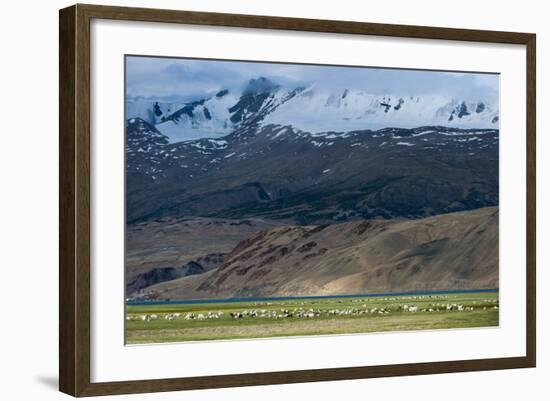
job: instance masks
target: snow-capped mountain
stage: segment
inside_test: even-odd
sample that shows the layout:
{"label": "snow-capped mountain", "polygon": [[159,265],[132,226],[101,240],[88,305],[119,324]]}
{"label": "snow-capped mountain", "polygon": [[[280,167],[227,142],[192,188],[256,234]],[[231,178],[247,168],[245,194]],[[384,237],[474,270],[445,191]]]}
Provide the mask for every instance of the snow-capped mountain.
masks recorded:
{"label": "snow-capped mountain", "polygon": [[265,78],[261,77],[250,80],[240,96],[236,96],[227,90],[220,91],[213,96],[186,103],[172,103],[140,98],[131,98],[127,100],[126,109],[127,118],[140,118],[152,125],[169,138],[172,143],[203,138],[216,138],[224,136],[242,126],[257,123],[283,103],[295,96],[302,88],[287,90]]}
{"label": "snow-capped mountain", "polygon": [[155,125],[163,121],[163,119],[180,109],[186,106],[186,102],[180,102],[168,101],[161,99],[139,97],[127,97],[126,102],[126,113],[127,119],[134,118],[138,118],[142,119],[151,125]]}
{"label": "snow-capped mountain", "polygon": [[335,91],[318,82],[306,88],[300,86],[290,89],[263,77],[249,80],[240,95],[223,90],[212,96],[185,103],[172,103],[140,98],[128,98],[126,105],[126,118],[140,118],[153,125],[173,143],[203,138],[218,138],[244,127],[276,125],[291,126],[297,130],[315,133],[334,131],[343,132],[368,129],[375,130],[391,127],[409,129],[424,126],[440,126],[458,128],[499,129],[499,105],[491,99],[465,99],[449,98],[439,95],[388,94],[382,95],[348,89]]}
{"label": "snow-capped mountain", "polygon": [[237,102],[237,98],[224,89],[211,97],[185,103],[172,103],[140,98],[127,100],[126,111],[127,118],[140,118],[153,125],[161,132],[169,138],[170,142],[198,139],[205,137],[220,137],[226,135],[236,128],[231,119],[231,114],[228,109]]}
{"label": "snow-capped mountain", "polygon": [[424,95],[420,96],[397,94],[376,95],[365,92],[346,89],[340,92],[329,91],[316,84],[300,93],[290,102],[283,105],[264,119],[263,124],[290,124],[301,130],[312,132],[335,131],[346,131],[366,129],[379,129],[391,127],[411,129],[422,126],[444,126],[458,128],[498,128],[498,108],[487,99],[471,100],[447,98],[439,95]]}

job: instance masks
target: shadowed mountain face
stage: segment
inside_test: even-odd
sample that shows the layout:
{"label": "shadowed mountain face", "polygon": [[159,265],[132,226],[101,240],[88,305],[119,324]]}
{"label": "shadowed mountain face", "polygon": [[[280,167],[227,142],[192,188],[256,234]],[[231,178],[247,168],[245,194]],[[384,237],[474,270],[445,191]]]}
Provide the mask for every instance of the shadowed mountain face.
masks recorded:
{"label": "shadowed mountain face", "polygon": [[254,125],[240,129],[220,139],[203,139],[172,144],[158,131],[143,120],[130,119],[127,126],[127,219],[129,223],[162,217],[197,216],[238,219],[256,217],[300,224],[325,224],[357,218],[415,218],[494,205],[498,205],[498,130],[464,130],[440,127],[423,127],[415,129],[387,129],[376,131],[327,132],[314,134],[297,130],[291,126],[270,125],[266,126]]}
{"label": "shadowed mountain face", "polygon": [[493,207],[414,220],[360,220],[326,226],[286,226],[258,232],[240,243],[229,253],[225,255],[223,265],[203,274],[178,279],[149,287],[149,291],[159,298],[187,299],[313,295],[363,294],[370,293],[433,290],[491,288],[498,287],[498,209]]}
{"label": "shadowed mountain face", "polygon": [[126,286],[126,291],[130,294],[134,292],[158,283],[177,279],[178,278],[201,274],[211,270],[223,264],[224,255],[219,253],[205,255],[191,261],[180,267],[155,267],[147,271],[138,274],[129,280]]}

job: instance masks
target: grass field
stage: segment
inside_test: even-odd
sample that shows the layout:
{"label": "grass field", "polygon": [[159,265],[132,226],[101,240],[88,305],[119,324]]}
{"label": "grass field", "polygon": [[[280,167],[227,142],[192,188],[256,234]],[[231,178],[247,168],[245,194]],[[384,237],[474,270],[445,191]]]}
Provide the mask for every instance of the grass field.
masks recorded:
{"label": "grass field", "polygon": [[130,344],[272,337],[417,330],[499,326],[498,292],[420,295],[386,296],[362,296],[351,298],[296,298],[291,300],[182,304],[128,305],[126,309],[126,343]]}

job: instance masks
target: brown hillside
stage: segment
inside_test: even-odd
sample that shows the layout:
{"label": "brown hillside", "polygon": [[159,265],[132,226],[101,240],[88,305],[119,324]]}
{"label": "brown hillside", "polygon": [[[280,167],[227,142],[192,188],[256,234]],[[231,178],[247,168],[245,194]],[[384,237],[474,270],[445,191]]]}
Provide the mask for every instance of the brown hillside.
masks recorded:
{"label": "brown hillside", "polygon": [[238,244],[226,257],[223,266],[203,274],[174,280],[149,287],[162,298],[180,299],[276,296],[301,296],[458,289],[498,288],[498,207],[490,207],[464,212],[453,213],[416,220],[360,220],[326,226],[284,226],[258,232]]}

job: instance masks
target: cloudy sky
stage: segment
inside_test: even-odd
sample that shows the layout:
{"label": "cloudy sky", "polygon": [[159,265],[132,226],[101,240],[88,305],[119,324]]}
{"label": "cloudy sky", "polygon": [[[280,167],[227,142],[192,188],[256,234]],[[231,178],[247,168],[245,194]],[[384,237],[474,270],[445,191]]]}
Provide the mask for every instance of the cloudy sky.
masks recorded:
{"label": "cloudy sky", "polygon": [[362,90],[375,94],[417,95],[436,94],[465,99],[477,100],[498,98],[499,78],[497,74],[462,73],[358,67],[337,67],[329,66],[227,61],[127,56],[126,61],[126,94],[130,97],[139,96],[170,100],[189,101],[212,95],[223,89],[239,92],[243,89],[249,79],[264,76],[280,85],[290,87],[305,86],[316,82],[329,89],[333,88],[341,91],[345,89]]}

